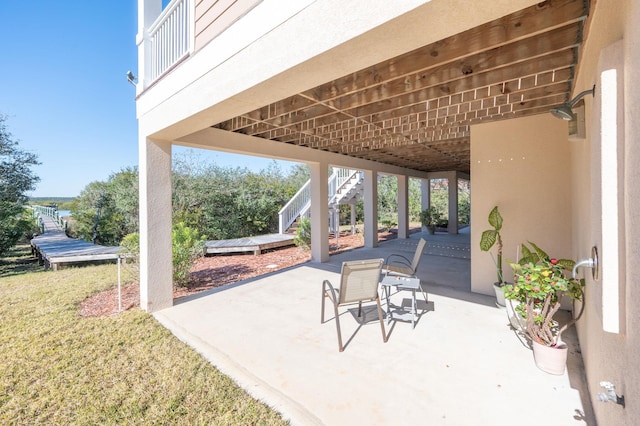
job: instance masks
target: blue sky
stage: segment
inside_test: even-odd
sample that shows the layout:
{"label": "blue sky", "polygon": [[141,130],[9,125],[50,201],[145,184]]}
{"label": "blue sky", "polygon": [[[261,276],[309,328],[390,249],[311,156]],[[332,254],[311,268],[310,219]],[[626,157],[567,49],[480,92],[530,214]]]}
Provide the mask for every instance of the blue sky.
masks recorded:
{"label": "blue sky", "polygon": [[[135,44],[137,29],[137,1],[131,0],[53,2],[48,1],[0,0],[0,53],[0,113],[7,116],[6,125],[22,149],[36,153],[43,164],[33,169],[41,180],[30,196],[47,197],[76,197],[88,183],[95,181],[106,181],[110,175],[138,163],[137,138],[137,123],[135,113],[135,88],[126,81],[126,70],[131,70],[137,75],[137,48]],[[212,152],[196,151],[206,161],[225,166],[242,166],[257,170],[267,167],[271,160]],[[175,148],[173,153],[182,153],[185,149]],[[280,163],[285,171],[289,163]]]}

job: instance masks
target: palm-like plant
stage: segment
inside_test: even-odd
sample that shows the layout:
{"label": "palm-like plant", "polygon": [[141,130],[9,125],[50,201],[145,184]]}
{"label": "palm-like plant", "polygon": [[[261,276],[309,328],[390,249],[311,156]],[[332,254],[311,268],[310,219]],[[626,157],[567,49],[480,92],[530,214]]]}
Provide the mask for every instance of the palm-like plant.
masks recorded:
{"label": "palm-like plant", "polygon": [[494,228],[483,231],[480,242],[480,247],[482,251],[488,251],[495,245],[497,248],[497,255],[495,259],[491,253],[491,255],[497,270],[497,283],[500,287],[504,285],[502,262],[502,257],[503,245],[500,232],[503,224],[503,219],[496,205],[491,211],[488,217],[488,222]]}

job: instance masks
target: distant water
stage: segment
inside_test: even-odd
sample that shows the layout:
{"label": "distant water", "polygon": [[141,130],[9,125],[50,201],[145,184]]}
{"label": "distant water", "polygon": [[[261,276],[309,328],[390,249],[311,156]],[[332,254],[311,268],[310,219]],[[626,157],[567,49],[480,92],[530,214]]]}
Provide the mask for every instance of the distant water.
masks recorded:
{"label": "distant water", "polygon": [[60,216],[62,217],[67,216],[71,216],[71,211],[69,210],[58,210],[59,217]]}

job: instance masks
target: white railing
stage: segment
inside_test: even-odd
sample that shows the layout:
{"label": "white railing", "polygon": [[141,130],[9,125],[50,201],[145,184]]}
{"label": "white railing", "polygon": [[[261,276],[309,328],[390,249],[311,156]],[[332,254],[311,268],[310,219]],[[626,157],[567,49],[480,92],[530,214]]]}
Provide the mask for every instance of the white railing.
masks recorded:
{"label": "white railing", "polygon": [[45,206],[35,205],[27,206],[32,209],[34,216],[41,215],[45,215],[53,218],[58,225],[59,225],[61,229],[66,230],[67,222],[60,216],[58,211],[56,208]]}
{"label": "white railing", "polygon": [[[279,231],[282,235],[293,223],[299,217],[304,217],[308,216],[310,210],[311,198],[310,179],[303,186],[279,212]],[[328,178],[328,203],[337,202],[336,193],[356,174],[361,172],[357,170],[334,168],[332,175]]]}
{"label": "white railing", "polygon": [[147,82],[153,82],[191,51],[192,44],[191,28],[192,22],[192,0],[172,0],[148,31],[151,52],[147,75]]}
{"label": "white railing", "polygon": [[279,212],[279,233],[282,234],[291,226],[298,216],[302,216],[304,212],[309,210],[311,199],[310,179],[302,187]]}
{"label": "white railing", "polygon": [[336,187],[330,192],[329,203],[332,204],[340,204],[343,198],[349,194],[351,190],[357,187],[362,180],[361,172],[357,170],[347,169],[338,169],[338,172],[336,176]]}

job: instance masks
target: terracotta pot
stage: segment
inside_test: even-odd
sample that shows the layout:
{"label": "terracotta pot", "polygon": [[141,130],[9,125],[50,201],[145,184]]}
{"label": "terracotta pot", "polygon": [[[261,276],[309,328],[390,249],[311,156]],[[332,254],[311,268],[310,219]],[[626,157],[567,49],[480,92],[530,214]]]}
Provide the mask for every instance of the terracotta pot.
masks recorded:
{"label": "terracotta pot", "polygon": [[533,340],[532,344],[535,363],[538,368],[547,373],[557,375],[561,375],[565,372],[568,350],[567,346],[563,342],[559,342],[557,346],[553,347],[543,345]]}

